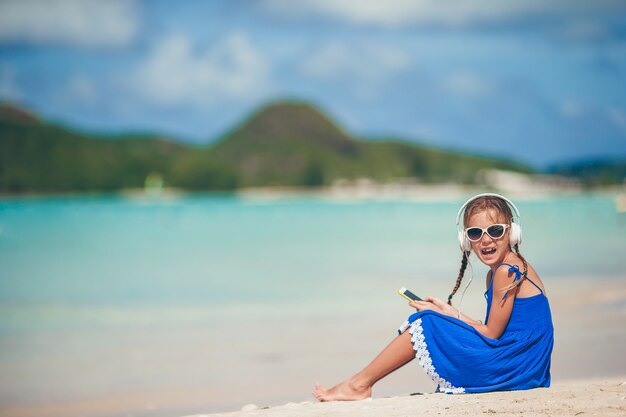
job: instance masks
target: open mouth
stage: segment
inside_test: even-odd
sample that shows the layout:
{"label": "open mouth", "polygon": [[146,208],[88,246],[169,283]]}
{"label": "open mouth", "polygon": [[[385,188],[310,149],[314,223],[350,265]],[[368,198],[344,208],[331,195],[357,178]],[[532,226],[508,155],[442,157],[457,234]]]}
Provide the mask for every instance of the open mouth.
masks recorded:
{"label": "open mouth", "polygon": [[490,248],[486,248],[481,250],[481,253],[484,255],[491,255],[495,253],[496,252],[496,248],[494,247]]}

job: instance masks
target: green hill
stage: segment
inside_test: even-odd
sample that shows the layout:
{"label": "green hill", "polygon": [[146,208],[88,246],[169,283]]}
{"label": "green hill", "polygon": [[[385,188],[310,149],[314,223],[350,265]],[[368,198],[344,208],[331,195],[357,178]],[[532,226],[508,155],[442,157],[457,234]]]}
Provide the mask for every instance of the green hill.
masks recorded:
{"label": "green hill", "polygon": [[[242,186],[284,185],[289,186],[313,186],[329,184],[338,179],[354,179],[364,177],[379,181],[390,181],[395,179],[414,177],[427,182],[453,181],[465,183],[473,182],[476,171],[483,168],[495,168],[531,172],[529,168],[513,162],[482,157],[435,149],[397,140],[364,141],[353,138],[317,109],[309,104],[300,102],[279,102],[264,107],[201,154],[194,153],[177,161],[177,172],[203,172],[208,175],[213,172],[221,172],[223,181]],[[184,185],[191,183],[191,179],[183,176],[178,178]]]}
{"label": "green hill", "polygon": [[622,160],[598,159],[591,159],[558,164],[551,167],[548,171],[549,173],[559,175],[576,178],[587,188],[592,188],[615,184],[622,184],[626,183],[626,161]]}
{"label": "green hill", "polygon": [[15,107],[0,106],[0,192],[7,193],[40,192],[112,191],[127,188],[143,187],[146,176],[152,172],[167,173],[173,160],[186,148],[169,140],[152,137],[135,137],[129,136],[107,137],[98,137],[80,133],[61,127],[41,122],[35,118],[14,117],[15,114],[22,115],[28,112],[16,113]]}
{"label": "green hill", "polygon": [[10,122],[22,124],[37,124],[41,123],[38,117],[32,113],[27,110],[8,103],[0,104],[0,122]]}
{"label": "green hill", "polygon": [[471,184],[478,169],[493,168],[530,172],[529,168],[513,162],[436,149],[398,140],[365,141],[354,138],[312,105],[300,102],[277,102],[264,107],[213,144],[202,147],[187,146],[169,139],[152,136],[99,136],[82,133],[42,121],[32,113],[14,106],[0,106],[0,193],[107,191],[143,187],[147,174],[157,173],[164,177],[165,185],[191,190],[225,190],[253,186],[316,186],[330,184],[339,179],[369,178],[378,181],[388,181],[411,177],[426,182],[452,181]]}

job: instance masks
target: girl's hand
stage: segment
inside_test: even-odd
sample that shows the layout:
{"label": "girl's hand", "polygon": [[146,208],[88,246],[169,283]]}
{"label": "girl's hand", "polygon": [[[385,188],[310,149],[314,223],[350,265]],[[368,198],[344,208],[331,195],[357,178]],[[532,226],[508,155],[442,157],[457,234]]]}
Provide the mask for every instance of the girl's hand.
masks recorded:
{"label": "girl's hand", "polygon": [[451,317],[458,318],[459,314],[458,310],[451,306],[446,303],[437,297],[430,296],[426,297],[424,301],[414,301],[409,303],[410,306],[414,308],[418,311],[431,310]]}
{"label": "girl's hand", "polygon": [[412,301],[408,304],[419,312],[420,311],[431,310],[435,311],[440,312],[436,305],[432,303],[425,300],[423,301]]}
{"label": "girl's hand", "polygon": [[440,313],[451,317],[458,318],[459,314],[459,311],[439,298],[431,296],[427,296],[425,300],[435,305]]}

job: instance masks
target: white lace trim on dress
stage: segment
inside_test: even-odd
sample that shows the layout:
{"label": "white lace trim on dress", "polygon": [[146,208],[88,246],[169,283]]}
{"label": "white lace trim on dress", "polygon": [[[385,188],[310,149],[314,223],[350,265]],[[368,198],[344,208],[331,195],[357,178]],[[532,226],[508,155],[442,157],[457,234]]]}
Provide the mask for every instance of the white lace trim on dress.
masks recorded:
{"label": "white lace trim on dress", "polygon": [[423,329],[421,325],[422,321],[420,318],[411,323],[407,319],[398,330],[399,335],[408,328],[411,335],[411,341],[416,354],[415,356],[428,375],[434,382],[438,384],[438,391],[451,394],[465,393],[465,389],[461,387],[456,387],[438,374],[433,365],[423,333]]}

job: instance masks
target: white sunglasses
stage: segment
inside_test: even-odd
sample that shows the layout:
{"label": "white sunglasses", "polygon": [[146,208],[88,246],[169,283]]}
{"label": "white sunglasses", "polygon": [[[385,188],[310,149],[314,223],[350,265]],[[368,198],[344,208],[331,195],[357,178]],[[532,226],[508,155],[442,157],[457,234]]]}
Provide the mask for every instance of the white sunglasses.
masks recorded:
{"label": "white sunglasses", "polygon": [[484,229],[477,227],[470,227],[465,229],[465,233],[468,239],[473,242],[479,241],[483,236],[484,233],[488,233],[486,234],[493,239],[497,239],[501,238],[504,234],[506,230],[511,225],[505,224],[494,224]]}

